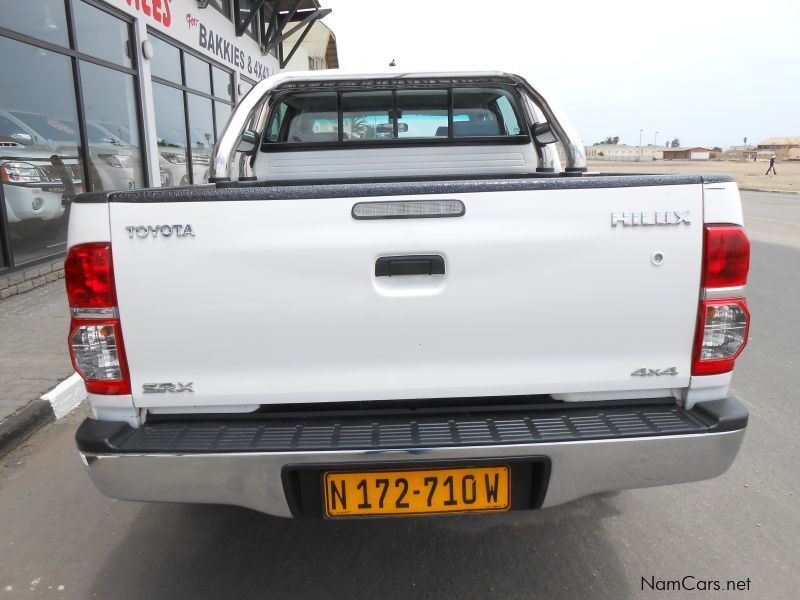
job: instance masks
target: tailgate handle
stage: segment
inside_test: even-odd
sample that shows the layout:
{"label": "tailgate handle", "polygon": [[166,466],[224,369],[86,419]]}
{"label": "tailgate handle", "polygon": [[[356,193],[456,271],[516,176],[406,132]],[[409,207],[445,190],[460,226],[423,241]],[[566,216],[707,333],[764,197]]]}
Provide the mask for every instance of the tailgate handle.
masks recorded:
{"label": "tailgate handle", "polygon": [[407,255],[403,256],[391,256],[378,258],[375,264],[375,277],[388,276],[417,275],[433,275],[445,273],[445,262],[443,257],[438,255]]}

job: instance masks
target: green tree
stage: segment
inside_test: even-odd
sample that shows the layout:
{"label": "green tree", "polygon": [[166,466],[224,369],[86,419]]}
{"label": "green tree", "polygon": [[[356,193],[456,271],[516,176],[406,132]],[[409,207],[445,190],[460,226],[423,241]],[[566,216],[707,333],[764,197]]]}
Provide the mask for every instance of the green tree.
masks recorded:
{"label": "green tree", "polygon": [[679,139],[677,138],[675,138],[671,141],[670,146],[673,148],[679,148],[681,145],[681,143]]}
{"label": "green tree", "polygon": [[598,143],[602,144],[607,144],[614,145],[618,144],[620,139],[618,135],[613,137],[607,137],[602,141]]}
{"label": "green tree", "polygon": [[375,126],[369,123],[368,119],[365,117],[354,117],[351,122],[351,132],[362,139],[373,139],[376,137]]}

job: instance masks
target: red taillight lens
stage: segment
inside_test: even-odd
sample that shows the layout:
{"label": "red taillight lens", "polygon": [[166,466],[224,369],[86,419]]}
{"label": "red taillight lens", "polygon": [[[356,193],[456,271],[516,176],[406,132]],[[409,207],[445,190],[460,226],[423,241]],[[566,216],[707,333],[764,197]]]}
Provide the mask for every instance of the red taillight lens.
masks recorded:
{"label": "red taillight lens", "polygon": [[710,375],[733,371],[735,360],[746,346],[750,317],[744,297],[735,299],[701,300],[698,320],[692,369],[692,375]]}
{"label": "red taillight lens", "polygon": [[111,395],[131,394],[131,389],[120,324],[117,313],[111,250],[110,243],[89,243],[74,246],[69,250],[65,264],[65,276],[68,299],[73,315],[69,336],[70,353],[75,370],[84,379],[88,393]]}
{"label": "red taillight lens", "polygon": [[72,308],[103,308],[116,306],[116,297],[114,288],[111,252],[111,245],[107,243],[89,243],[72,247],[69,251],[65,263],[65,278],[69,303]]}
{"label": "red taillight lens", "polygon": [[712,224],[705,227],[705,255],[704,288],[716,288],[742,286],[746,284],[750,258],[750,243],[742,227],[737,225],[720,225]]}

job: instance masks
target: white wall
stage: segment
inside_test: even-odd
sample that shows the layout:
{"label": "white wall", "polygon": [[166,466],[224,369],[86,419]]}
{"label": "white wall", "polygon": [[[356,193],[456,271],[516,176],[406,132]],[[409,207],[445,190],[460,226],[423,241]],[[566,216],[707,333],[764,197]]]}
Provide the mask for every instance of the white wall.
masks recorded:
{"label": "white wall", "polygon": [[211,59],[232,69],[254,81],[258,81],[278,71],[278,61],[273,55],[262,55],[258,43],[246,34],[236,38],[234,23],[212,7],[198,9],[196,0],[107,0],[107,4],[133,16],[146,25],[180,42]]}
{"label": "white wall", "polygon": [[[332,34],[329,28],[321,21],[316,21],[298,49],[287,65],[285,70],[289,71],[296,70],[309,70],[309,58],[316,59],[322,59],[323,64],[326,55],[328,44]],[[284,55],[288,55],[292,48],[303,32],[305,28],[302,28],[287,38],[283,45]]]}

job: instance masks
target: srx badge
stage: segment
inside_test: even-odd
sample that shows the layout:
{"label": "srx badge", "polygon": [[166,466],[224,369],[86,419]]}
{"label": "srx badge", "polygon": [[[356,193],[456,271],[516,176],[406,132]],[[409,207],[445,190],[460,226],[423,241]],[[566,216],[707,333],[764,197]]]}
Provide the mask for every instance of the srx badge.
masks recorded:
{"label": "srx badge", "polygon": [[147,383],[143,384],[143,393],[170,393],[193,392],[192,385],[193,387],[193,382],[184,383],[182,382],[168,382],[166,383]]}

